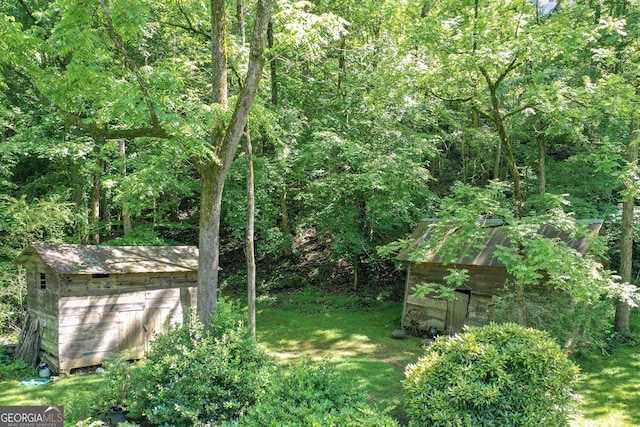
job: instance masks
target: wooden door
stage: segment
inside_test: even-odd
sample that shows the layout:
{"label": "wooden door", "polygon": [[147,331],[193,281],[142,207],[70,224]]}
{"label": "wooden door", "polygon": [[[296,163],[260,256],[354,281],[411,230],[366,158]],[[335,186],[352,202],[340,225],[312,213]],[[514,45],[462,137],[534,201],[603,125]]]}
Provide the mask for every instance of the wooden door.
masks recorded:
{"label": "wooden door", "polygon": [[455,299],[449,303],[448,308],[448,333],[452,334],[461,332],[467,321],[470,297],[469,293],[455,291]]}
{"label": "wooden door", "polygon": [[144,328],[144,342],[145,350],[149,352],[150,346],[150,342],[154,339],[157,334],[166,333],[166,323],[168,319],[170,311],[168,308],[147,308],[147,313],[143,328]]}
{"label": "wooden door", "polygon": [[126,359],[139,359],[143,357],[145,348],[144,342],[143,327],[144,310],[133,310],[131,311],[124,311],[119,313],[119,336],[120,350],[125,358]]}

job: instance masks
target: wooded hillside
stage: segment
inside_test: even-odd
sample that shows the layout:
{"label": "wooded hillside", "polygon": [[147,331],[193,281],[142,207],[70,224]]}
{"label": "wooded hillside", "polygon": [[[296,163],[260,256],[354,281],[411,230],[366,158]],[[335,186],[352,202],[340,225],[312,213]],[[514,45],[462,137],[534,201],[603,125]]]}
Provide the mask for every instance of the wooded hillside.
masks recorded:
{"label": "wooded hillside", "polygon": [[[247,220],[247,142],[251,142],[255,175],[255,237],[259,292],[294,286],[338,286],[345,291],[399,296],[404,278],[391,257],[379,255],[379,248],[406,237],[421,218],[439,216],[456,188],[485,188],[492,182],[503,187],[504,200],[488,201],[482,216],[504,218],[499,209],[510,210],[513,219],[561,210],[577,218],[605,218],[610,266],[627,282],[636,283],[639,270],[630,253],[638,238],[633,222],[638,179],[637,149],[640,90],[640,5],[622,0],[562,2],[457,0],[441,1],[318,0],[265,2],[252,0],[159,2],[153,1],[5,0],[0,6],[0,303],[0,329],[14,332],[25,302],[21,272],[11,261],[30,242],[56,240],[71,243],[140,244],[198,244],[203,218],[203,187],[211,169],[229,167],[220,210],[205,215],[220,215],[220,285],[246,287],[243,246]],[[236,107],[250,97],[248,86],[262,78],[247,124],[234,128]],[[232,164],[226,158],[226,139],[233,130],[241,140]],[[261,61],[260,25],[267,20],[263,69],[253,67]],[[211,34],[220,34],[224,51],[215,51]],[[229,102],[221,102],[219,90],[224,90]]]}

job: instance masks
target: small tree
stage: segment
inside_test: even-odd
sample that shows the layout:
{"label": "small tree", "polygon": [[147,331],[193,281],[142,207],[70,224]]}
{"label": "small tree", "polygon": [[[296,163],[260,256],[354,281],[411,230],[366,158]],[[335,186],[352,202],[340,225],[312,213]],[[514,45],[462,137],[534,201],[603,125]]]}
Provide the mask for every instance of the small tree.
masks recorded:
{"label": "small tree", "polygon": [[578,369],[546,333],[512,324],[491,324],[480,328],[469,328],[460,335],[439,337],[429,349],[427,354],[416,363],[407,366],[404,387],[408,394],[407,414],[410,420],[409,426],[508,426],[554,427],[567,426],[573,388],[577,379]]}

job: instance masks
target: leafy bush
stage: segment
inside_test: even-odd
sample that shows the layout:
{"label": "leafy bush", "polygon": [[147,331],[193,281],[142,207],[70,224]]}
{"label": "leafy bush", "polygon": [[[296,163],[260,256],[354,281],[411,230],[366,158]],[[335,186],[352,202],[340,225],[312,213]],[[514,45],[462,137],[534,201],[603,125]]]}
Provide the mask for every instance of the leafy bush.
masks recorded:
{"label": "leafy bush", "polygon": [[4,348],[0,348],[0,380],[14,380],[23,379],[26,377],[33,376],[35,372],[34,368],[27,363],[24,359],[14,359],[12,355]]}
{"label": "leafy bush", "polygon": [[327,359],[314,363],[306,358],[300,363],[290,367],[287,371],[275,376],[266,394],[261,402],[249,409],[248,414],[238,422],[238,426],[249,427],[278,426],[326,426],[391,427],[398,425],[394,420],[368,405],[366,393],[358,391],[355,383],[340,375]]}
{"label": "leafy bush", "polygon": [[240,416],[263,395],[270,376],[270,363],[266,354],[251,337],[249,332],[242,320],[240,310],[220,299],[209,332],[204,331],[202,324],[193,318],[183,327],[171,326],[167,334],[158,336],[152,343],[150,351],[146,356],[145,365],[137,374],[137,390],[133,399],[136,403],[131,408],[131,417],[144,415],[155,425],[190,426],[236,419]]}
{"label": "leafy bush", "polygon": [[568,425],[568,413],[572,399],[572,389],[576,381],[578,369],[546,333],[512,324],[492,324],[479,328],[469,328],[463,333],[455,336],[438,338],[418,362],[407,366],[404,386],[409,395],[407,410],[411,426],[505,426],[556,427]]}
{"label": "leafy bush", "polygon": [[18,199],[4,195],[0,195],[0,342],[17,342],[20,332],[21,324],[26,314],[26,279],[24,273],[24,269],[13,264],[16,257],[28,244],[37,241],[59,241],[64,236],[68,226],[72,225],[73,219],[71,205],[62,202],[55,197],[45,200],[29,200],[24,196]]}
{"label": "leafy bush", "polygon": [[[615,308],[609,299],[595,300],[591,302],[583,301],[572,301],[569,295],[559,290],[549,293],[539,293],[529,292],[525,303],[526,311],[526,324],[532,328],[545,331],[561,345],[565,351],[573,352],[583,347],[594,346],[602,348],[607,346],[607,340],[611,333]],[[497,323],[518,322],[518,312],[512,308],[517,304],[517,295],[507,293],[494,299],[494,318]]]}
{"label": "leafy bush", "polygon": [[122,354],[118,353],[109,356],[104,360],[103,365],[105,371],[104,375],[105,385],[100,390],[96,401],[99,406],[97,409],[103,411],[118,407],[122,409],[127,409],[131,399],[134,387],[134,382],[132,376],[133,372],[130,362],[127,361]]}

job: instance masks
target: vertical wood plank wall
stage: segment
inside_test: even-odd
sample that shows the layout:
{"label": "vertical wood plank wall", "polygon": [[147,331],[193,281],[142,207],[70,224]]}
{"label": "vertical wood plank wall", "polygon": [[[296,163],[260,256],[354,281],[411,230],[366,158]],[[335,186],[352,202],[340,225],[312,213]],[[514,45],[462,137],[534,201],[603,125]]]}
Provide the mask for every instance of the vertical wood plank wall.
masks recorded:
{"label": "vertical wood plank wall", "polygon": [[[115,274],[101,278],[94,278],[90,275],[58,275],[41,261],[27,265],[29,309],[46,323],[41,349],[47,354],[46,361],[56,371],[99,364],[110,354],[121,352],[129,359],[141,358],[156,333],[164,331],[167,322],[181,324],[190,308],[195,307],[197,286],[197,272]],[[46,291],[39,290],[39,273],[45,270],[48,281]]]}
{"label": "vertical wood plank wall", "polygon": [[408,269],[403,310],[403,313],[412,308],[420,308],[426,313],[426,328],[433,326],[446,333],[450,334],[460,332],[463,325],[480,326],[487,324],[492,320],[493,297],[500,294],[502,287],[510,278],[505,269],[489,267],[465,266],[459,267],[468,269],[469,279],[463,288],[457,290],[455,301],[449,301],[430,297],[420,298],[412,297],[416,285],[423,283],[434,283],[445,284],[445,276],[450,274],[449,269],[456,266],[449,265],[418,263],[411,262]]}
{"label": "vertical wood plank wall", "polygon": [[[41,339],[40,344],[40,349],[48,353],[57,355],[58,351],[58,310],[59,278],[55,271],[48,266],[40,257],[33,257],[31,265],[26,268],[27,282],[27,298],[28,306],[31,312],[36,315],[39,320],[39,331]],[[45,289],[42,289],[40,283],[41,278],[40,273],[45,274]]]}

